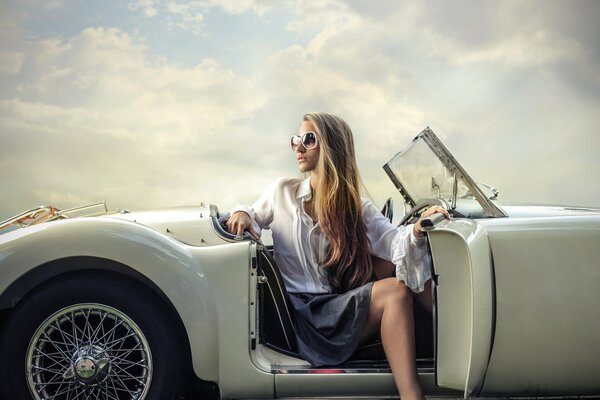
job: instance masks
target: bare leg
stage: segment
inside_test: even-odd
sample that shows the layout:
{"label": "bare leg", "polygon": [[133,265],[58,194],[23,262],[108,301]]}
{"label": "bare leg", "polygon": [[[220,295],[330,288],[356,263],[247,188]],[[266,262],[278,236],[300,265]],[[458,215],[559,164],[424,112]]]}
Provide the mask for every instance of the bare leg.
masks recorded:
{"label": "bare leg", "polygon": [[410,399],[424,399],[418,378],[416,364],[412,294],[409,288],[395,278],[388,278],[374,283],[371,295],[371,301],[369,314],[362,339],[367,340],[380,328],[383,346],[393,374],[396,385],[403,400]]}
{"label": "bare leg", "polygon": [[[373,269],[378,280],[380,280],[391,277],[395,277],[395,266],[392,262],[388,261],[372,256],[372,261]],[[433,304],[432,287],[431,289],[432,282],[430,278],[425,284],[423,292],[416,294],[417,299],[422,306],[432,314],[432,304]]]}

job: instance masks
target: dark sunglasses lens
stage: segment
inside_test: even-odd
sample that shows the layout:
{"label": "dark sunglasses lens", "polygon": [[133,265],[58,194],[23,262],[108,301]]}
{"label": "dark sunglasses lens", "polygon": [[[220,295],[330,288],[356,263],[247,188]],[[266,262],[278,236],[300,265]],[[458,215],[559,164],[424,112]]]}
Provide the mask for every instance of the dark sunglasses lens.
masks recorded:
{"label": "dark sunglasses lens", "polygon": [[315,134],[312,132],[307,132],[303,137],[303,145],[308,149],[314,148],[316,146],[316,142],[317,140]]}

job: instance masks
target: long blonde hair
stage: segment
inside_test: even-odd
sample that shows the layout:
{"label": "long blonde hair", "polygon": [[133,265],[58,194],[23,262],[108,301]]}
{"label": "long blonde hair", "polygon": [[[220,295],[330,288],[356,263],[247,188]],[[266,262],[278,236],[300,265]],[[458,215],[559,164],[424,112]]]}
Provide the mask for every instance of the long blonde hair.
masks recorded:
{"label": "long blonde hair", "polygon": [[320,260],[323,268],[327,271],[328,281],[333,290],[337,292],[344,292],[365,284],[371,279],[372,269],[367,233],[362,214],[361,182],[356,160],[352,131],[346,122],[340,118],[327,113],[307,113],[303,120],[313,122],[318,133],[320,150],[316,171],[320,176],[314,192],[316,217],[321,229],[330,241],[330,247],[325,260]]}

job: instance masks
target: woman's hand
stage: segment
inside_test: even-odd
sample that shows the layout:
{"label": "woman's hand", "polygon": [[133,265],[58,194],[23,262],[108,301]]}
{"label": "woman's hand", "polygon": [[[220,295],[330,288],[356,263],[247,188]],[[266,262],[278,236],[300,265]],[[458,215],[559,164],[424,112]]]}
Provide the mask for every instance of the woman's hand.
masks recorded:
{"label": "woman's hand", "polygon": [[423,237],[421,222],[423,219],[428,217],[436,213],[442,213],[446,219],[450,219],[450,215],[446,209],[440,206],[433,206],[426,209],[421,215],[417,222],[413,227],[413,234],[417,237]]}
{"label": "woman's hand", "polygon": [[241,236],[243,235],[244,231],[248,231],[256,240],[259,240],[259,237],[253,226],[252,219],[246,212],[242,211],[237,211],[230,216],[226,223],[226,227],[229,232],[236,235]]}

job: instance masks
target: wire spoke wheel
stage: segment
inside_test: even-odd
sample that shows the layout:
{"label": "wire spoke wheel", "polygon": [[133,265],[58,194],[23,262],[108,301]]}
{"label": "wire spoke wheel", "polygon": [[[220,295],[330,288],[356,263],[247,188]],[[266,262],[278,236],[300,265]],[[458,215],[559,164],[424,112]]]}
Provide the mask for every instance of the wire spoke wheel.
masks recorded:
{"label": "wire spoke wheel", "polygon": [[27,384],[35,400],[144,400],[150,387],[153,366],[150,348],[145,336],[135,322],[122,312],[106,305],[91,303],[85,303],[66,307],[48,317],[37,329],[28,346],[25,360]]}

